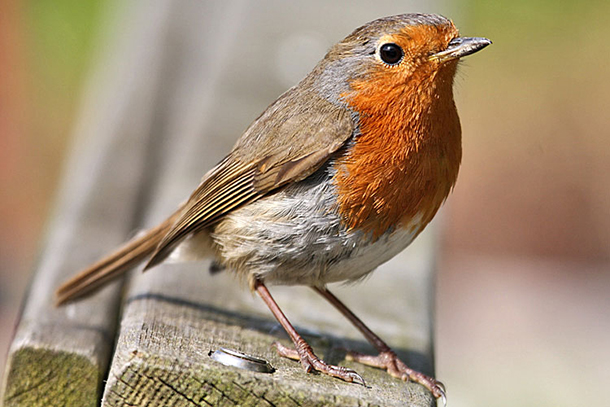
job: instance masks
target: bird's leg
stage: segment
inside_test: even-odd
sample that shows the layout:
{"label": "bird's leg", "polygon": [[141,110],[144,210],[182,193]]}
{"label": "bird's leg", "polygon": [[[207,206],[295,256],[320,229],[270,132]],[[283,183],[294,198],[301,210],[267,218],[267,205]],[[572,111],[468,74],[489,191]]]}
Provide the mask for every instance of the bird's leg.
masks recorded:
{"label": "bird's leg", "polygon": [[324,362],[315,355],[310,345],[302,338],[291,324],[277,304],[264,284],[260,279],[256,279],[253,285],[255,290],[269,308],[275,317],[289,335],[295,346],[294,350],[286,347],[278,343],[274,343],[280,355],[293,359],[300,360],[301,364],[306,372],[317,371],[335,377],[342,379],[348,382],[354,382],[365,386],[365,383],[361,376],[353,370],[345,367],[331,365]]}
{"label": "bird's leg", "polygon": [[396,354],[386,343],[373,332],[333,294],[325,288],[315,287],[311,287],[329,301],[333,305],[352,323],[379,352],[379,356],[371,356],[352,351],[348,352],[348,357],[357,362],[367,365],[387,370],[392,376],[406,380],[411,380],[422,385],[431,391],[436,398],[441,398],[445,401],[445,388],[443,384],[433,378],[423,374],[410,368],[398,358]]}

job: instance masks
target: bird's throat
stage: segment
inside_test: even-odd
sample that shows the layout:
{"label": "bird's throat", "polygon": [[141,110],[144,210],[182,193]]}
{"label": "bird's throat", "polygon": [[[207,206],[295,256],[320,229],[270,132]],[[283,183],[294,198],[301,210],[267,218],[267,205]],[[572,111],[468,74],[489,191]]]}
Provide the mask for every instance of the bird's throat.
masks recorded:
{"label": "bird's throat", "polygon": [[432,218],[449,193],[456,180],[461,158],[461,129],[452,94],[454,68],[449,72],[440,71],[423,81],[414,80],[401,86],[368,80],[364,85],[352,83],[353,92],[345,95],[345,99],[353,109],[359,113],[359,133],[349,151],[339,160],[335,180],[339,198],[339,210],[346,225],[351,229],[361,229],[372,234],[374,240],[396,225],[411,228],[418,234]]}

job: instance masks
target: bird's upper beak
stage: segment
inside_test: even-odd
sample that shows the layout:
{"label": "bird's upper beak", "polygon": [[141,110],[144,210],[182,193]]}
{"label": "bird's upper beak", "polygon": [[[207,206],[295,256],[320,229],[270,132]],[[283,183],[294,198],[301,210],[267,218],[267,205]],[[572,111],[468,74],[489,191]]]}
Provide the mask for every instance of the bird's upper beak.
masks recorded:
{"label": "bird's upper beak", "polygon": [[460,58],[474,53],[481,50],[492,43],[489,39],[480,37],[457,37],[450,41],[446,49],[437,53],[433,54],[428,58],[431,60],[436,60],[440,62],[443,62]]}

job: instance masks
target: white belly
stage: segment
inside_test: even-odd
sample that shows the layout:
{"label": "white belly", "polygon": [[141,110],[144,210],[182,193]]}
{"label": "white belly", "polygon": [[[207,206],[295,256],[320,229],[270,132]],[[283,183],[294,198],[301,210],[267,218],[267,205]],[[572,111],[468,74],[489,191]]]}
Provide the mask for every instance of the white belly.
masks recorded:
{"label": "white belly", "polygon": [[352,281],[360,279],[397,254],[410,244],[420,231],[420,227],[402,227],[388,231],[374,241],[362,231],[350,231],[342,223],[338,213],[333,184],[325,181],[323,175],[287,188],[279,193],[262,199],[230,213],[214,229],[212,235],[219,262],[247,279],[256,276],[271,284],[296,285],[320,285],[332,282]]}

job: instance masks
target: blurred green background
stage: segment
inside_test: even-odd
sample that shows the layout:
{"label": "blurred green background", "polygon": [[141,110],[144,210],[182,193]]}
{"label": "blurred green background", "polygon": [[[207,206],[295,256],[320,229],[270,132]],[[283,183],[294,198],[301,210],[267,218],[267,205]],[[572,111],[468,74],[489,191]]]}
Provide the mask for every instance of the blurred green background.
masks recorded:
{"label": "blurred green background", "polygon": [[[445,211],[437,295],[437,376],[447,384],[451,406],[572,406],[598,404],[599,390],[610,382],[610,269],[610,136],[607,111],[610,106],[610,60],[608,52],[610,1],[499,0],[494,2],[470,1],[447,4],[440,12],[452,18],[465,35],[490,37],[495,45],[462,63],[455,88],[464,131],[464,159],[459,181]],[[74,0],[3,1],[0,16],[0,215],[0,324],[0,366],[4,366],[4,357],[53,202],[85,80],[100,42],[100,23],[109,2]]]}

